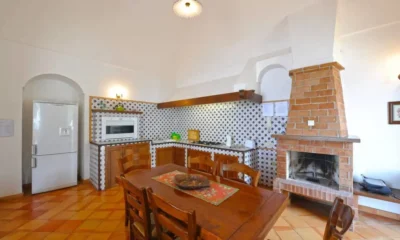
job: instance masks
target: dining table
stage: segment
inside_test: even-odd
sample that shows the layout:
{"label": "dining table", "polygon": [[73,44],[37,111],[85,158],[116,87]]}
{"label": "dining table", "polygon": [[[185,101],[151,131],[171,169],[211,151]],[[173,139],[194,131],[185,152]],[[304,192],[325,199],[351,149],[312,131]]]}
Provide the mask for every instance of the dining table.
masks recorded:
{"label": "dining table", "polygon": [[[183,210],[194,210],[196,213],[196,219],[199,230],[200,238],[206,240],[222,239],[239,240],[264,239],[267,235],[285,209],[289,201],[288,196],[264,188],[256,187],[232,180],[192,170],[182,166],[173,164],[168,164],[148,169],[135,171],[124,176],[130,183],[139,188],[152,188],[154,193],[168,202]],[[235,193],[218,205],[217,206],[178,189],[155,180],[154,178],[175,171],[190,174],[196,173],[207,177],[209,180],[238,189]]]}

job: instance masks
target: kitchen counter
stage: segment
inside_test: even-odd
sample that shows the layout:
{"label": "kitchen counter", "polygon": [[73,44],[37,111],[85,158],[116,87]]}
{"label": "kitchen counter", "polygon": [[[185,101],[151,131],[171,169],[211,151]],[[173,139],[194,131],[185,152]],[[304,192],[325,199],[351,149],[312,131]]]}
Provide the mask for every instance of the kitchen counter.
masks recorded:
{"label": "kitchen counter", "polygon": [[248,148],[243,145],[235,145],[231,147],[229,147],[223,144],[219,145],[209,145],[194,143],[187,140],[173,140],[170,139],[166,140],[153,140],[152,143],[153,145],[157,145],[170,143],[174,143],[187,145],[205,147],[217,149],[234,151],[241,152],[246,152],[256,150],[252,148]]}
{"label": "kitchen counter", "polygon": [[99,146],[104,146],[122,144],[126,144],[142,142],[152,142],[152,145],[156,145],[172,143],[188,145],[195,146],[205,147],[217,149],[234,151],[241,152],[246,152],[254,150],[256,150],[252,148],[248,148],[243,145],[235,145],[231,147],[229,147],[223,144],[219,145],[209,145],[193,143],[187,140],[173,140],[171,139],[161,140],[139,139],[122,139],[124,140],[108,141],[94,142],[90,142],[91,144]]}
{"label": "kitchen counter", "polygon": [[150,142],[153,140],[147,139],[122,139],[120,140],[106,141],[102,141],[98,142],[92,141],[89,143],[91,144],[99,146],[115,145],[122,144],[126,144],[142,142]]}

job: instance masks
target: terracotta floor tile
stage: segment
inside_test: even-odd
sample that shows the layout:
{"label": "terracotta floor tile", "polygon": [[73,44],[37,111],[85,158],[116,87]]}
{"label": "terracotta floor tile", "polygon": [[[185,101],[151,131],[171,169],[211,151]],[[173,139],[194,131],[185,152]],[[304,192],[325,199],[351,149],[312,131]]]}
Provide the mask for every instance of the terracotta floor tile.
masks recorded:
{"label": "terracotta floor tile", "polygon": [[14,230],[27,223],[30,220],[13,220],[9,221],[10,220],[6,221],[0,221],[0,231],[6,232],[10,232]]}
{"label": "terracotta floor tile", "polygon": [[11,233],[9,232],[1,232],[0,230],[0,239],[9,234]]}
{"label": "terracotta floor tile", "polygon": [[273,229],[268,233],[267,237],[264,238],[264,240],[280,240],[280,237],[279,237],[274,229]]}
{"label": "terracotta floor tile", "polygon": [[72,240],[87,240],[88,238],[91,234],[92,233],[77,232],[75,232],[70,235],[69,236],[67,239]]}
{"label": "terracotta floor tile", "polygon": [[281,217],[288,223],[289,223],[291,227],[296,228],[309,228],[310,226],[302,219],[298,216],[288,216],[284,217]]}
{"label": "terracotta floor tile", "polygon": [[113,233],[112,233],[108,240],[127,240],[129,238],[129,234],[126,232],[115,232]]}
{"label": "terracotta floor tile", "polygon": [[111,233],[94,233],[90,235],[87,239],[88,240],[108,240],[111,235]]}
{"label": "terracotta floor tile", "polygon": [[28,212],[22,215],[15,218],[17,220],[32,220],[37,218],[47,212],[45,211],[28,211]]}
{"label": "terracotta floor tile", "polygon": [[[27,196],[7,201],[0,202],[0,239],[42,239],[46,238],[53,239],[128,239],[128,230],[124,225],[124,202],[122,188],[116,187],[106,191],[98,192],[88,182],[71,188],[32,196]],[[273,228],[265,239],[273,240],[300,239],[308,240],[317,239],[322,239],[329,211],[329,207],[324,211],[320,205],[303,200],[298,202],[292,200],[292,204],[288,206]],[[367,239],[389,239],[393,240],[400,239],[400,222],[368,214],[360,213],[360,221],[355,222],[356,232],[347,232],[344,240]]]}
{"label": "terracotta floor tile", "polygon": [[77,212],[73,211],[63,211],[59,213],[50,219],[54,220],[70,220],[73,216],[77,214]]}
{"label": "terracotta floor tile", "polygon": [[97,232],[112,232],[116,230],[120,222],[121,221],[103,221],[96,229]]}
{"label": "terracotta floor tile", "polygon": [[22,238],[24,240],[41,240],[45,238],[45,237],[51,233],[52,232],[31,232],[29,233]]}
{"label": "terracotta floor tile", "polygon": [[95,210],[103,204],[100,202],[92,202],[83,209],[88,210]]}
{"label": "terracotta floor tile", "polygon": [[74,231],[84,222],[80,220],[67,220],[59,227],[54,231],[58,232],[69,233]]}
{"label": "terracotta floor tile", "polygon": [[25,224],[18,228],[18,230],[25,231],[33,231],[44,225],[49,222],[46,220],[42,220],[34,219],[36,220],[31,220]]}
{"label": "terracotta floor tile", "polygon": [[302,239],[313,240],[321,240],[321,235],[320,235],[312,228],[296,228],[295,230]]}
{"label": "terracotta floor tile", "polygon": [[290,230],[286,231],[277,231],[277,235],[282,239],[280,240],[302,240],[302,239],[299,234],[295,231],[293,230]]}
{"label": "terracotta floor tile", "polygon": [[97,220],[106,219],[111,213],[111,211],[96,211],[92,213],[88,218],[89,219]]}
{"label": "terracotta floor tile", "polygon": [[112,212],[107,218],[109,220],[120,220],[124,219],[125,215],[125,210],[116,210]]}
{"label": "terracotta floor tile", "polygon": [[69,234],[68,233],[64,233],[54,232],[50,234],[44,239],[47,240],[63,240],[68,238]]}
{"label": "terracotta floor tile", "polygon": [[0,203],[0,209],[7,209],[16,210],[21,208],[30,203],[18,202],[16,203]]}
{"label": "terracotta floor tile", "polygon": [[76,230],[77,231],[93,231],[100,225],[102,221],[98,220],[87,220],[83,222]]}
{"label": "terracotta floor tile", "polygon": [[0,219],[5,220],[12,220],[16,218],[25,214],[29,213],[29,211],[27,210],[16,210],[11,213],[5,216],[0,218]]}
{"label": "terracotta floor tile", "polygon": [[44,225],[35,230],[35,231],[40,232],[52,232],[59,228],[59,227],[65,223],[65,221],[63,220],[51,220]]}
{"label": "terracotta floor tile", "polygon": [[15,231],[17,232],[13,232],[9,234],[2,238],[0,239],[3,240],[17,240],[21,239],[28,234],[30,233],[28,232],[19,232]]}
{"label": "terracotta floor tile", "polygon": [[79,211],[69,219],[72,220],[84,220],[88,218],[92,213],[93,215],[93,211],[89,210],[81,210],[83,211]]}

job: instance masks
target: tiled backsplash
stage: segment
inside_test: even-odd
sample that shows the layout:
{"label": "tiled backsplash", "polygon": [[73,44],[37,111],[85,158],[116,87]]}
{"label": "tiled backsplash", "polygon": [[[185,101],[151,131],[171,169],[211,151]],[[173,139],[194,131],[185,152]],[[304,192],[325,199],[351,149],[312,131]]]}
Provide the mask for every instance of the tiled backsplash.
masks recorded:
{"label": "tiled backsplash", "polygon": [[[262,105],[247,101],[233,102],[202,105],[186,107],[165,109],[157,109],[157,104],[127,101],[122,101],[126,110],[133,110],[142,111],[144,114],[136,115],[139,119],[139,136],[142,138],[152,139],[159,138],[164,139],[170,137],[171,132],[176,132],[181,134],[182,139],[187,139],[187,129],[200,129],[201,140],[206,141],[213,141],[225,143],[226,136],[229,135],[233,136],[235,144],[244,144],[246,139],[256,140],[257,144],[261,146],[267,141],[273,141],[276,146],[276,140],[270,136],[273,134],[284,134],[286,127],[287,117],[273,117],[271,131],[267,132],[267,118],[262,116]],[[276,150],[259,150],[258,152],[258,167],[263,173],[262,183],[268,185],[272,186],[272,181],[276,174]],[[125,115],[134,116],[124,113],[101,113],[95,112],[92,117],[92,137],[94,141],[100,141],[101,137],[101,116],[120,116]],[[94,97],[92,100],[92,109],[100,109],[100,102],[105,103],[106,109],[112,109],[120,100],[103,99]]]}

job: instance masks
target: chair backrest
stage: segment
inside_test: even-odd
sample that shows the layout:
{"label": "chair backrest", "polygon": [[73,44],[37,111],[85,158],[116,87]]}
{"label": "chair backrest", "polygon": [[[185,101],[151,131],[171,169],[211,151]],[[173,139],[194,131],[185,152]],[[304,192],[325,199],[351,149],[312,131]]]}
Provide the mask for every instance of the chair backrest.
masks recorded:
{"label": "chair backrest", "polygon": [[205,156],[199,156],[197,157],[189,157],[188,160],[188,167],[189,169],[193,169],[204,172],[209,173],[213,175],[216,175],[216,171],[218,166],[218,162],[214,161],[213,161],[209,158]]}
{"label": "chair backrest", "polygon": [[150,210],[146,191],[145,187],[140,189],[136,187],[128,181],[126,179],[122,174],[121,176],[121,181],[124,189],[125,197],[127,211],[129,215],[130,229],[130,234],[133,234],[134,239],[141,239],[146,240],[151,238],[151,225]]}
{"label": "chair backrest", "polygon": [[148,194],[150,207],[153,213],[157,232],[158,239],[167,240],[172,240],[176,238],[170,235],[170,233],[182,240],[196,240],[198,236],[198,232],[197,228],[195,211],[188,211],[182,210],[171,204],[167,202],[155,194],[153,192],[151,188],[148,188],[147,191]]}
{"label": "chair backrest", "polygon": [[131,155],[127,155],[124,157],[119,159],[118,163],[120,174],[126,174],[135,170],[142,169],[149,169],[150,167],[147,160],[140,161],[138,162],[134,161],[134,154],[129,154]]}
{"label": "chair backrest", "polygon": [[[261,175],[261,172],[253,169],[248,166],[244,164],[238,163],[233,163],[231,164],[222,164],[220,167],[220,176],[223,177],[224,177],[224,172],[227,171],[233,172],[242,173],[251,177],[252,181],[251,185],[255,187],[259,186],[258,185],[259,179]],[[233,178],[227,177],[230,179],[235,180],[241,182],[245,182],[242,180],[237,178]]]}
{"label": "chair backrest", "polygon": [[[324,236],[324,240],[338,239],[342,239],[344,235],[348,230],[351,226],[354,218],[354,212],[352,208],[344,203],[343,199],[337,198],[336,198],[333,204],[333,206],[330,213],[329,219],[326,225]],[[335,227],[339,226],[341,229],[340,231]]]}

